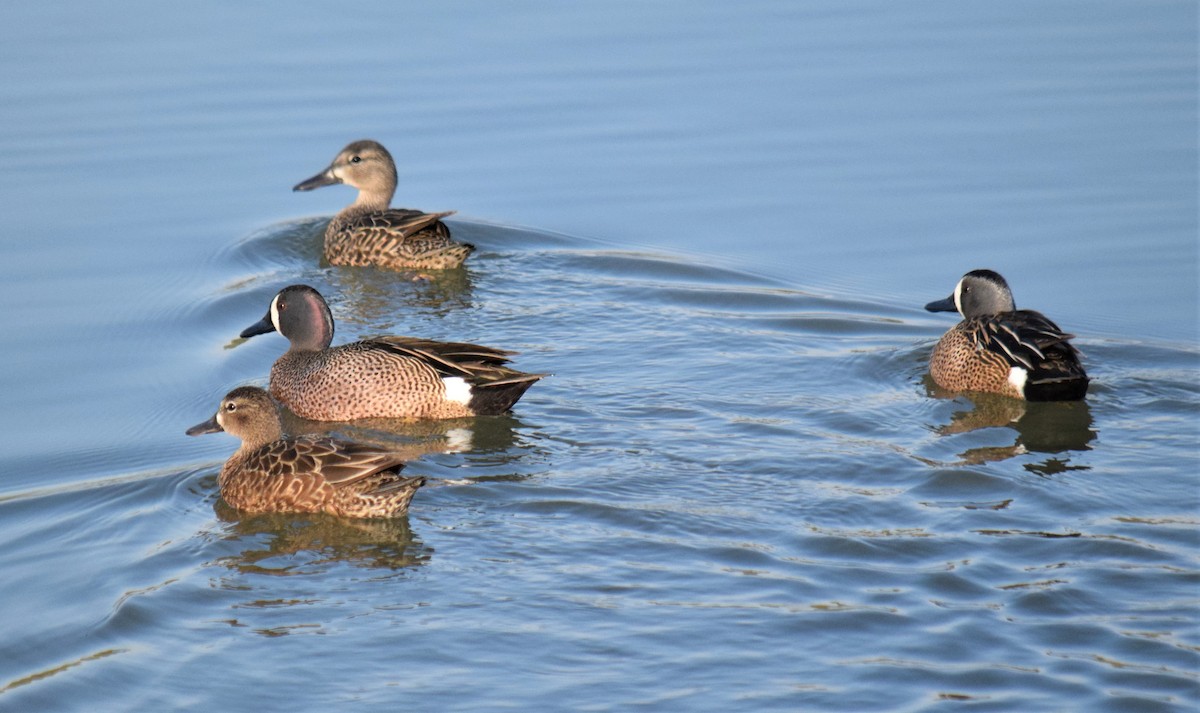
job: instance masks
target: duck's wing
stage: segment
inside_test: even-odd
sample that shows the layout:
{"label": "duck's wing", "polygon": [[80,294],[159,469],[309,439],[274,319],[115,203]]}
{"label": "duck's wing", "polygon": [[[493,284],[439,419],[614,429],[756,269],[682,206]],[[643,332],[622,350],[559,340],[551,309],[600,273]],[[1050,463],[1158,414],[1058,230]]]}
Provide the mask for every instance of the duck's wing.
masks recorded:
{"label": "duck's wing", "polygon": [[1032,310],[1020,310],[971,320],[967,327],[975,342],[977,347],[1003,355],[1012,366],[1020,366],[1032,372],[1041,368],[1049,362],[1065,360],[1077,361],[1077,350],[1068,341],[1075,336],[1064,332],[1052,321],[1040,313]]}
{"label": "duck's wing", "polygon": [[409,209],[390,209],[383,211],[371,211],[359,213],[347,217],[338,228],[363,236],[372,236],[381,239],[394,239],[400,241],[423,231],[451,240],[449,228],[441,222],[442,218],[452,215],[454,211],[430,213]]}
{"label": "duck's wing", "polygon": [[324,437],[306,437],[280,439],[262,447],[247,456],[243,462],[246,469],[293,482],[293,487],[302,489],[319,488],[324,484],[361,491],[371,489],[396,479],[403,466],[403,455],[375,446]]}
{"label": "duck's wing", "polygon": [[405,336],[385,336],[371,338],[365,341],[396,354],[419,360],[444,375],[460,376],[474,380],[492,381],[511,377],[522,373],[506,366],[515,352],[468,343],[448,342]]}

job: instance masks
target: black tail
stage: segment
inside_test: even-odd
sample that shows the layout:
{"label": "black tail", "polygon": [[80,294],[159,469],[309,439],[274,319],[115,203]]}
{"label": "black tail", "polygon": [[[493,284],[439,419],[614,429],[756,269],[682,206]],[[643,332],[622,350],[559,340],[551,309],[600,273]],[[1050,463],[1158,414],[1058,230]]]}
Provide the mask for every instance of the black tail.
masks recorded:
{"label": "black tail", "polygon": [[1089,378],[1085,376],[1073,376],[1058,378],[1032,379],[1024,386],[1024,395],[1027,401],[1073,401],[1085,399],[1089,384]]}
{"label": "black tail", "polygon": [[1023,392],[1027,401],[1072,401],[1084,399],[1088,390],[1089,380],[1079,358],[1079,352],[1064,339],[1042,345],[1044,357],[1028,375]]}
{"label": "black tail", "polygon": [[507,412],[535,382],[541,379],[545,375],[537,374],[522,374],[518,377],[482,384],[476,384],[473,389],[469,406],[476,415],[498,415]]}

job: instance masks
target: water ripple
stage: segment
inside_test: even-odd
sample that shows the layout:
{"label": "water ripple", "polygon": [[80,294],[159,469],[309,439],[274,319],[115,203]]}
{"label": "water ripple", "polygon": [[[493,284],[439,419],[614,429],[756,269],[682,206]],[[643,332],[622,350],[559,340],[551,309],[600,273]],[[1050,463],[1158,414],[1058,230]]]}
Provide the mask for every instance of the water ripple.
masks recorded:
{"label": "water ripple", "polygon": [[[205,283],[153,308],[143,348],[155,349],[164,332],[181,340],[148,383],[162,394],[113,397],[136,403],[137,418],[117,423],[115,442],[73,445],[56,454],[12,455],[1,505],[10,543],[0,565],[31,571],[44,600],[18,600],[15,639],[62,641],[86,631],[79,645],[47,644],[4,668],[24,696],[97,666],[149,668],[166,675],[300,655],[299,642],[315,636],[382,661],[404,651],[415,674],[473,670],[506,697],[514,661],[551,670],[575,660],[628,701],[656,689],[660,699],[690,704],[701,689],[666,690],[650,681],[699,671],[743,705],[888,708],[884,687],[920,707],[952,702],[1020,709],[1066,699],[1102,706],[1125,699],[1171,707],[1193,690],[1198,649],[1190,620],[1200,576],[1194,554],[1194,483],[1179,474],[1199,398],[1193,348],[1111,341],[1083,344],[1098,379],[1094,396],[1082,404],[1033,404],[941,393],[924,374],[931,344],[947,325],[907,306],[806,290],[692,258],[458,218],[452,227],[481,248],[461,274],[427,281],[368,268],[334,269],[316,266],[322,218],[271,225],[216,255]],[[235,446],[229,438],[186,439],[182,429],[210,415],[220,395],[237,383],[259,383],[284,346],[279,337],[237,341],[237,331],[260,317],[279,286],[309,281],[329,297],[341,341],[376,332],[471,340],[519,350],[518,367],[554,373],[530,391],[511,417],[436,424],[317,424],[290,419],[290,432],[321,431],[411,449],[410,471],[430,477],[406,519],[357,523],[306,515],[240,516],[218,500],[214,473]],[[592,679],[562,684],[570,700],[592,700]],[[198,686],[182,697],[209,701],[214,692]],[[750,669],[760,672],[752,686],[731,672]],[[395,687],[423,690],[405,676]],[[95,651],[121,651],[104,663]],[[70,611],[60,622],[44,611]]]}

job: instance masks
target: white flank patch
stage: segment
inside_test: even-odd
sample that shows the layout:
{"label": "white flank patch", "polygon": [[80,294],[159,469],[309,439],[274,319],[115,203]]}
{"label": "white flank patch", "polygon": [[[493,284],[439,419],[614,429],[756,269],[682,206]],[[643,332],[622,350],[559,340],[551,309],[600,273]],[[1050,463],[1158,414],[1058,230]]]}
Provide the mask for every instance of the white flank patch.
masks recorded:
{"label": "white flank patch", "polygon": [[1024,388],[1027,380],[1028,372],[1022,367],[1012,366],[1010,370],[1008,382],[1014,386],[1020,394],[1024,395]]}
{"label": "white flank patch", "polygon": [[471,397],[471,385],[460,377],[444,377],[442,380],[445,387],[445,396],[446,400],[458,403],[465,405],[469,404]]}

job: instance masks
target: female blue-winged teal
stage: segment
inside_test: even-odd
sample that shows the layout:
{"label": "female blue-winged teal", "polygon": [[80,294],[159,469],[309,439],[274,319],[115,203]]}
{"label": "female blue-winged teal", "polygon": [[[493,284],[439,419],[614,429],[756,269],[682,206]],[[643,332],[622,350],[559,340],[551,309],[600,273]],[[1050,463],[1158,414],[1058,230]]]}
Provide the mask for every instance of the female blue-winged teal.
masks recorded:
{"label": "female blue-winged teal", "polygon": [[322,186],[344,183],[359,189],[357,200],[337,214],[328,225],[325,234],[324,257],[332,265],[373,265],[391,269],[447,269],[459,267],[474,249],[473,245],[452,240],[449,229],[440,219],[454,212],[429,214],[409,209],[389,208],[397,183],[397,174],[393,158],[383,146],[372,140],[360,140],[347,145],[324,171],[296,185],[293,191],[308,191]]}
{"label": "female blue-winged teal", "polygon": [[330,348],[335,327],[328,304],[313,287],[295,284],[277,293],[264,318],[241,333],[243,339],[276,330],[291,342],[288,351],[271,367],[270,393],[299,416],[312,420],[341,421],[368,418],[418,418],[441,419],[505,413],[542,374],[527,374],[504,366],[514,353],[466,343],[447,343],[410,337],[382,336]]}
{"label": "female blue-winged teal", "polygon": [[965,274],[950,297],[925,305],[928,311],[958,311],[964,319],[942,337],[931,355],[930,372],[935,382],[946,390],[993,392],[1030,401],[1062,401],[1084,399],[1089,380],[1079,360],[1078,351],[1069,342],[1073,335],[1064,333],[1056,324],[1037,311],[1016,309],[1010,289],[1003,277],[990,270],[976,270]]}
{"label": "female blue-winged teal", "polygon": [[378,447],[315,436],[284,438],[277,406],[266,392],[257,387],[243,386],[228,392],[212,419],[188,429],[188,436],[225,431],[241,439],[241,446],[223,466],[218,481],[222,497],[233,507],[247,512],[322,512],[351,517],[391,517],[405,513],[414,494],[426,481],[423,477],[401,477],[402,455]]}

